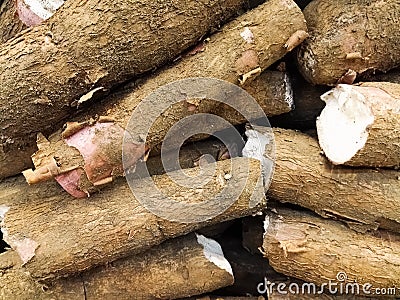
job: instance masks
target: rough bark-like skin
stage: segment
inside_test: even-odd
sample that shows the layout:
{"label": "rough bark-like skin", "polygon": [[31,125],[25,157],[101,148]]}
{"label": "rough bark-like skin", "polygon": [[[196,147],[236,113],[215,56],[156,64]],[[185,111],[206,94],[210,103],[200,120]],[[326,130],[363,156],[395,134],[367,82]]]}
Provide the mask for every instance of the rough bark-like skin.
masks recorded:
{"label": "rough bark-like skin", "polygon": [[[300,10],[292,0],[271,0],[236,19],[223,27],[221,31],[213,35],[205,44],[201,44],[184,55],[183,60],[174,66],[156,73],[132,91],[114,96],[106,100],[105,104],[81,115],[76,119],[83,122],[98,115],[114,119],[122,128],[126,128],[133,111],[144,98],[161,86],[174,81],[191,77],[208,77],[221,79],[236,84],[249,72],[253,70],[263,70],[287,53],[285,43],[292,35],[300,30],[306,30],[304,18]],[[238,99],[242,103],[240,112],[223,103],[206,99],[197,100],[196,104],[189,109],[188,104],[191,99],[186,99],[169,108],[154,121],[147,112],[142,115],[142,121],[135,124],[135,131],[140,133],[140,138],[131,131],[134,140],[141,140],[147,133],[147,124],[153,124],[151,129],[146,139],[146,145],[152,148],[161,142],[170,128],[182,118],[199,113],[208,113],[218,115],[233,124],[243,123],[247,121],[241,114],[248,108],[248,97]],[[256,100],[268,116],[290,111],[292,105],[291,88],[287,76],[280,72],[269,71],[253,80],[253,76],[248,77],[243,86]],[[222,91],[208,87],[204,87],[204,83],[193,82],[193,90],[209,92],[215,95],[235,93],[236,91]],[[153,103],[155,112],[165,110],[161,108],[165,103],[162,96]],[[173,94],[182,97],[181,91],[176,87],[174,91],[166,90],[169,96]],[[255,61],[248,59],[245,54],[250,52],[256,55]],[[253,111],[249,111],[250,117],[259,118]],[[243,38],[243,32],[252,37]],[[214,127],[215,131],[225,129]],[[242,65],[238,70],[238,60]],[[201,124],[197,124],[198,128],[203,128]]]}
{"label": "rough bark-like skin", "polygon": [[16,7],[16,0],[6,0],[0,4],[0,43],[4,43],[15,36],[23,30],[28,27],[22,23],[19,18],[17,14]]}
{"label": "rough bark-like skin", "polygon": [[20,267],[21,263],[19,256],[15,251],[10,250],[0,254],[0,280],[2,284],[0,286],[0,299],[11,299],[30,300],[34,299],[43,300],[70,300],[74,299],[81,300],[85,300],[84,287],[81,278],[68,279],[68,283],[63,282],[68,288],[68,293],[63,294],[59,293],[57,298],[53,294],[43,292],[46,288],[44,285],[39,283]]}
{"label": "rough bark-like skin", "polygon": [[298,61],[300,70],[306,79],[315,84],[334,84],[350,69],[360,74],[371,69],[385,71],[400,65],[400,34],[398,30],[398,24],[400,20],[400,0],[386,0],[382,1],[364,0],[359,1],[349,0],[332,1],[328,0],[315,0],[305,8],[304,13],[310,32],[310,36],[300,48],[298,54]]}
{"label": "rough bark-like skin", "polygon": [[115,261],[109,266],[101,266],[88,271],[78,276],[54,281],[46,284],[47,288],[44,293],[41,284],[36,283],[17,265],[21,263],[17,259],[14,264],[8,263],[6,268],[6,261],[10,261],[11,256],[17,254],[10,251],[0,256],[0,269],[2,274],[0,278],[4,284],[0,288],[0,299],[84,299],[88,300],[103,299],[174,299],[209,292],[233,283],[233,276],[210,261],[205,256],[203,246],[197,242],[196,235],[192,234],[181,238],[173,239],[151,249],[144,253]]}
{"label": "rough bark-like skin", "polygon": [[[195,236],[191,235],[186,237],[172,240],[151,249],[146,253],[125,259],[119,260],[113,263],[113,268],[100,267],[83,275],[85,283],[87,297],[94,299],[109,299],[113,298],[117,299],[174,299],[209,292],[222,287],[233,284],[233,275],[214,264],[205,257],[203,246],[199,244]],[[125,291],[123,296],[118,298],[118,291]]]}
{"label": "rough bark-like skin", "polygon": [[[249,99],[247,95],[235,98],[241,100],[238,111],[228,105],[209,100],[202,100],[194,111],[189,110],[186,102],[174,105],[156,121],[147,138],[146,143],[147,148],[153,147],[150,156],[158,155],[161,150],[161,144],[168,130],[182,118],[198,113],[208,113],[219,116],[231,124],[243,123],[248,121],[241,113],[246,112],[248,116],[255,118],[263,110],[273,114],[290,110],[292,99],[290,94],[291,88],[288,78],[284,73],[277,71],[265,71],[248,86],[250,92],[256,97],[260,106],[259,110],[246,109],[246,103]],[[46,169],[49,162],[56,161],[58,166],[56,175],[68,172],[75,168],[85,168],[87,173],[86,163],[82,159],[76,156],[76,147],[68,146],[62,137],[65,132],[59,131],[54,133],[44,142],[38,140],[37,144],[39,149],[31,158],[35,166],[35,171],[28,170],[23,173],[30,184],[50,179],[51,176],[40,177],[44,179],[31,180],[38,177],[37,174],[41,174],[41,169]],[[96,111],[92,116],[109,113],[106,119],[117,120],[117,124],[124,126],[128,123],[130,115],[126,114],[128,110],[132,112],[137,103],[132,107],[127,107],[123,105],[125,97],[114,97],[112,102],[117,105],[110,109],[108,105]],[[122,139],[113,143],[114,147],[110,148],[109,143],[103,146],[105,154],[108,154],[108,160],[121,161],[122,153]],[[82,122],[75,127],[80,128],[94,124],[82,121],[90,119],[90,115],[86,114],[78,118]],[[142,156],[144,146],[142,142],[134,142],[138,144],[136,153],[137,159]],[[138,128],[146,126],[152,119],[136,123],[135,130],[140,132]],[[189,139],[194,140],[203,139],[209,135],[199,134]],[[220,124],[213,124],[213,132],[224,129]],[[202,125],[196,124],[198,128],[209,128],[210,124],[206,123]],[[201,84],[193,84],[193,88],[198,88],[206,90]],[[162,97],[159,103],[154,103],[154,109],[157,110],[157,105],[162,105]],[[218,152],[218,148],[208,149],[214,152]],[[114,177],[121,176],[116,171]],[[88,141],[86,148],[91,147]],[[216,89],[211,92],[220,93]],[[96,157],[90,158],[94,162]],[[137,161],[132,160],[132,165]],[[109,172],[105,168],[104,173]],[[177,150],[173,148],[167,150]],[[101,131],[98,131],[100,137]]]}
{"label": "rough bark-like skin", "polygon": [[[368,283],[373,286],[369,288],[372,294],[375,288],[400,287],[399,271],[400,253],[400,236],[386,231],[376,231],[374,235],[358,233],[339,222],[322,218],[308,213],[282,209],[276,214],[270,213],[266,218],[268,225],[265,230],[263,246],[264,254],[269,260],[270,264],[276,271],[319,285],[328,284],[329,280],[338,284],[337,288],[340,292],[340,282],[344,283],[343,292],[345,292],[345,284],[357,282],[360,286],[360,294],[363,294],[362,285]],[[341,282],[337,276],[338,272],[344,272],[347,279]]]}
{"label": "rough bark-like skin", "polygon": [[[264,229],[263,222],[266,216],[261,216],[256,218],[252,217],[247,217],[243,219],[243,232],[242,230],[243,245],[246,249],[250,248],[255,255],[250,255],[239,251],[240,256],[230,259],[230,249],[223,248],[225,255],[231,263],[235,276],[235,282],[233,286],[226,287],[222,290],[231,290],[236,284],[238,275],[248,276],[257,274],[261,268],[262,274],[256,281],[252,280],[250,282],[253,289],[258,288],[258,291],[252,291],[251,294],[259,294],[268,295],[268,299],[279,300],[302,299],[346,300],[367,299],[359,296],[349,295],[333,295],[328,293],[314,294],[306,292],[302,294],[301,287],[304,281],[278,273],[268,264],[262,263],[262,251]],[[237,271],[234,269],[236,264],[242,264],[246,262],[250,275],[243,272],[243,267]],[[294,293],[289,290],[290,284],[295,284],[300,287],[300,293]],[[278,204],[269,202],[269,208],[273,207],[275,208],[282,207],[282,204]],[[279,284],[284,287],[278,292],[278,286]],[[251,292],[246,289],[242,289],[242,292]],[[266,279],[269,283],[266,286]],[[320,291],[320,286],[316,288]]]}
{"label": "rough bark-like skin", "polygon": [[[342,164],[350,166],[375,167],[391,167],[400,168],[400,84],[389,83],[385,82],[367,82],[353,87],[355,91],[361,93],[365,98],[364,104],[369,108],[374,118],[373,123],[368,126],[367,130],[368,134],[368,138],[364,146],[350,159]],[[319,135],[319,139],[323,138],[328,142],[330,137],[323,137]],[[317,128],[323,126],[322,122],[317,122]],[[333,142],[331,147],[334,152],[334,146]]]}
{"label": "rough bark-like skin", "polygon": [[10,165],[19,160],[18,156],[13,159],[13,153],[19,149],[30,151],[38,132],[48,133],[53,130],[54,126],[76,110],[76,104],[80,97],[98,86],[108,89],[132,77],[150,70],[174,58],[177,54],[195,43],[211,29],[233,15],[245,1],[236,0],[224,1],[217,0],[156,2],[152,1],[68,1],[50,19],[35,27],[25,31],[23,35],[11,40],[0,48],[0,107],[1,149],[0,156],[2,177],[16,173]]}
{"label": "rough bark-like skin", "polygon": [[333,165],[324,157],[316,140],[302,133],[290,130],[274,129],[276,153],[275,170],[272,181],[268,192],[269,196],[282,202],[290,202],[310,209],[325,217],[334,217],[345,221],[359,230],[381,227],[400,232],[400,214],[398,208],[400,204],[400,187],[399,172],[392,170],[366,169],[347,168]]}
{"label": "rough bark-like skin", "polygon": [[[217,162],[216,171],[208,184],[202,187],[202,191],[187,189],[173,184],[166,174],[153,177],[156,185],[178,201],[181,197],[191,202],[202,201],[222,190],[221,180],[228,171],[232,176],[229,183],[234,186],[247,177],[246,186],[234,204],[223,213],[207,221],[196,223],[181,223],[168,221],[157,216],[145,209],[133,195],[127,184],[121,180],[89,198],[75,199],[70,196],[54,183],[50,182],[27,187],[23,178],[11,178],[1,184],[0,204],[10,207],[3,221],[3,230],[7,231],[3,238],[14,247],[29,240],[38,244],[34,257],[25,264],[25,268],[35,277],[42,277],[62,276],[81,271],[125,256],[143,251],[170,238],[185,234],[204,226],[251,214],[259,210],[264,203],[264,195],[260,177],[261,173],[259,161],[236,157],[236,159]],[[146,192],[150,201],[155,189],[143,186],[141,191]],[[250,197],[260,204],[250,209]],[[184,170],[190,174],[197,174],[198,168]],[[243,170],[247,162],[251,163],[249,172]],[[227,192],[226,199],[230,199],[234,196]],[[160,201],[160,208],[164,205]]]}
{"label": "rough bark-like skin", "polygon": [[[291,35],[299,29],[306,29],[303,17],[298,7],[292,2],[274,0],[268,2],[245,14],[223,27],[221,32],[214,34],[203,46],[203,50],[192,56],[184,57],[182,61],[170,68],[165,69],[154,75],[143,83],[133,92],[117,97],[114,101],[107,101],[104,106],[94,112],[81,116],[79,120],[85,120],[94,115],[107,115],[115,119],[121,126],[125,128],[133,111],[141,100],[159,87],[174,81],[191,77],[208,77],[221,79],[235,84],[239,83],[240,74],[236,70],[236,62],[246,50],[254,50],[259,58],[257,66],[264,69],[285,54],[284,44]],[[285,95],[287,88],[283,82],[285,74],[268,72],[256,82],[250,80],[243,86],[247,91],[247,85],[251,94],[265,110],[267,115],[272,115],[290,111],[291,105],[287,103]],[[164,133],[181,118],[196,113],[207,112],[225,116],[229,121],[233,122],[231,115],[238,116],[228,109],[225,105],[205,100],[200,102],[195,112],[189,112],[185,103],[175,107],[166,112],[164,118],[159,118],[153,126],[155,132],[146,139],[151,146],[161,142]],[[240,35],[248,27],[254,35],[254,43],[247,43]],[[270,89],[265,86],[278,86],[278,89]],[[267,36],[264,32],[269,32],[273,31]],[[245,121],[241,119],[237,123]],[[247,103],[243,103],[244,108]]]}

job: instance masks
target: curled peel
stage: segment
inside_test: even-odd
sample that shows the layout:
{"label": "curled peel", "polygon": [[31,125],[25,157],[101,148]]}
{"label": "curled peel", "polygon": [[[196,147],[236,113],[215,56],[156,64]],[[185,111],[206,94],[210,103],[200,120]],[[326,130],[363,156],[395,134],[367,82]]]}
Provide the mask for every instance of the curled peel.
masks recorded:
{"label": "curled peel", "polygon": [[[74,123],[68,123],[66,129],[62,134],[58,133],[56,138],[50,138],[50,141],[41,139],[42,143],[38,145],[39,151],[33,155],[33,161],[36,167],[36,170],[27,170],[23,172],[29,184],[37,183],[54,177],[57,182],[69,193],[73,196],[78,198],[87,197],[101,185],[109,183],[116,177],[124,175],[122,160],[122,146],[125,130],[117,124],[103,118],[96,122]],[[134,166],[139,159],[144,156],[148,149],[144,143],[125,142],[125,147],[127,154],[129,165]]]}
{"label": "curled peel", "polygon": [[[58,183],[72,195],[76,197],[84,197],[89,195],[91,188],[110,183],[114,177],[123,176],[124,174],[122,162],[122,144],[125,130],[118,125],[112,122],[97,122],[93,125],[89,126],[85,126],[74,133],[65,138],[66,144],[77,149],[83,157],[84,165],[83,169],[74,170],[56,177]],[[133,144],[129,145],[132,155],[132,164],[134,164],[145,154],[146,148],[144,144]]]}
{"label": "curled peel", "polygon": [[299,45],[309,36],[307,32],[303,30],[297,30],[296,32],[292,34],[286,42],[284,46],[284,47],[288,53],[289,52],[291,51]]}

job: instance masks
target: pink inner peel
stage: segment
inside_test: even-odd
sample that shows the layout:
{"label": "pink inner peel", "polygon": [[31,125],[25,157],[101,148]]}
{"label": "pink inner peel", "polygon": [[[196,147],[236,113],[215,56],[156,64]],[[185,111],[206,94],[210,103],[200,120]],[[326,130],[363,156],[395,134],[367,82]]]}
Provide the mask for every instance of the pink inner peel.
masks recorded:
{"label": "pink inner peel", "polygon": [[55,179],[63,188],[66,191],[71,195],[77,198],[81,198],[88,197],[88,194],[83,191],[79,189],[79,185],[81,176],[84,175],[84,171],[80,168],[79,168],[59,175],[55,177]]}
{"label": "pink inner peel", "polygon": [[44,20],[38,16],[33,12],[28,7],[23,0],[17,0],[16,2],[17,12],[20,20],[26,25],[31,27],[34,26],[41,24]]}
{"label": "pink inner peel", "polygon": [[[122,170],[122,160],[119,154],[118,156],[118,161],[112,161],[112,158],[116,156],[104,152],[117,147],[119,152],[122,146],[122,142],[124,131],[121,127],[113,123],[96,123],[95,125],[83,128],[76,133],[65,139],[66,143],[70,146],[74,147],[79,150],[85,162],[85,170],[89,180],[93,183],[113,175],[113,170],[117,168]],[[121,141],[119,145],[112,145],[117,140]],[[109,145],[111,147],[104,147]]]}

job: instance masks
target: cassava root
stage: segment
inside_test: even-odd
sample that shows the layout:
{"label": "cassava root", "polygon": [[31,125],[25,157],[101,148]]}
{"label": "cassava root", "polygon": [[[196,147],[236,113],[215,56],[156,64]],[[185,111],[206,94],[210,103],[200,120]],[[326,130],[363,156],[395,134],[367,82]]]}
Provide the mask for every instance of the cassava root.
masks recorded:
{"label": "cassava root", "polygon": [[24,270],[17,254],[11,250],[0,255],[0,279],[2,283],[0,290],[0,299],[17,299],[21,300],[36,299],[44,300],[51,299],[88,299],[140,299],[144,300],[157,299],[173,299],[206,293],[233,283],[233,275],[229,262],[225,259],[220,246],[217,242],[200,235],[190,234],[190,235],[170,240],[143,253],[118,260],[107,266],[101,266],[85,272],[75,277],[55,280],[51,282],[39,283],[30,277]]}
{"label": "cassava root", "polygon": [[[305,32],[306,28],[302,13],[295,3],[290,1],[271,0],[236,19],[223,27],[221,31],[211,36],[207,42],[203,42],[178,63],[153,75],[132,91],[105,101],[104,105],[100,105],[93,111],[79,116],[75,121],[86,122],[99,116],[106,116],[106,120],[112,120],[121,128],[127,129],[132,136],[132,147],[137,149],[132,160],[132,165],[148,149],[154,148],[161,143],[172,126],[185,117],[203,113],[215,114],[232,124],[246,123],[246,118],[256,118],[261,116],[251,109],[245,119],[242,114],[249,107],[248,98],[237,95],[236,99],[242,111],[237,111],[227,104],[208,99],[190,99],[183,97],[180,88],[164,88],[159,100],[152,102],[151,111],[163,113],[154,120],[150,112],[141,114],[142,120],[130,122],[131,129],[126,127],[133,112],[140,104],[143,99],[161,86],[176,80],[199,76],[217,78],[236,84],[240,84],[254,97],[261,108],[258,113],[264,111],[268,115],[290,111],[293,102],[289,80],[285,74],[277,71],[269,71],[258,76],[262,71],[290,50],[299,40],[292,41],[295,37],[305,38],[299,31]],[[108,168],[97,182],[86,171],[87,178],[83,178],[89,158],[77,163],[75,170],[70,166],[71,157],[64,151],[58,153],[51,141],[47,150],[40,149],[40,155],[48,158],[36,160],[35,166],[39,171],[29,176],[28,181],[41,181],[35,179],[35,174],[47,180],[50,176],[42,176],[42,169],[51,170],[55,163],[59,168],[54,172],[46,172],[58,176],[59,181],[69,193],[77,197],[85,197],[90,193],[91,187],[86,185],[108,182],[112,180],[111,173],[117,176],[122,172],[110,172]],[[202,94],[222,95],[237,94],[233,87],[223,91],[212,83],[205,83],[193,80],[191,89]],[[103,156],[113,161],[113,154],[120,160],[122,147],[116,142],[112,153],[102,142],[104,148]],[[171,95],[181,98],[179,102],[171,106],[165,112],[162,108]],[[61,141],[60,133],[56,133],[52,135],[56,142]],[[143,137],[147,132],[146,127],[152,124],[143,146]],[[220,125],[215,125],[212,130],[221,130]],[[270,35],[265,35],[266,30],[270,31]],[[77,126],[85,127],[80,122]],[[210,124],[203,124],[208,129]],[[63,182],[69,183],[67,188]],[[80,140],[91,140],[78,138]],[[80,134],[78,130],[75,134]]]}
{"label": "cassava root", "polygon": [[326,102],[326,106],[317,120],[318,140],[325,155],[335,164],[343,164],[352,166],[375,167],[400,167],[400,84],[380,82],[367,82],[356,86],[346,85],[340,85],[320,97]]}
{"label": "cassava root", "polygon": [[397,208],[400,203],[400,185],[399,174],[396,170],[373,169],[359,169],[332,165],[323,155],[317,141],[311,137],[297,131],[280,129],[274,129],[275,146],[276,150],[275,169],[271,184],[267,193],[271,198],[284,202],[288,202],[308,208],[325,217],[333,217],[345,221],[354,228],[363,231],[380,227],[395,231],[400,232],[400,215]]}
{"label": "cassava root", "polygon": [[[392,288],[400,285],[399,268],[400,236],[388,231],[378,231],[371,234],[365,234],[356,232],[339,222],[322,218],[307,212],[302,212],[289,209],[278,209],[276,213],[269,213],[265,220],[265,230],[263,246],[264,255],[268,258],[272,267],[277,271],[326,288],[329,281],[336,283],[337,293],[346,293],[365,295],[373,295],[376,288]],[[366,292],[364,284],[370,286]],[[340,291],[340,282],[344,287]],[[351,284],[355,282],[358,287]]]}
{"label": "cassava root", "polygon": [[66,2],[49,20],[26,30],[20,36],[0,46],[0,72],[1,76],[0,97],[0,127],[2,131],[0,139],[0,177],[12,176],[30,165],[27,159],[35,150],[36,133],[48,134],[61,122],[75,112],[78,105],[103,93],[128,79],[153,69],[171,60],[182,51],[194,44],[212,28],[216,27],[233,15],[242,7],[245,1],[236,0],[222,1],[218,0],[153,2],[104,1],[100,3],[94,0],[85,1],[73,0]]}
{"label": "cassava root", "polygon": [[400,35],[397,24],[400,18],[400,6],[398,0],[373,1],[369,0],[354,1],[350,0],[341,0],[333,2],[329,0],[314,0],[305,8],[304,13],[310,32],[310,36],[301,46],[298,52],[298,61],[299,69],[306,79],[315,84],[322,84],[335,85],[338,81],[342,83],[352,83],[359,75],[369,71],[379,70],[385,72],[400,65]]}
{"label": "cassava root", "polygon": [[[180,203],[197,203],[218,195],[218,208],[237,199],[226,211],[206,221],[193,221],[189,223],[173,222],[157,216],[146,209],[136,197],[138,192],[149,201],[154,201],[161,211],[170,211],[169,204],[155,197],[155,188],[147,186],[148,180],[143,179],[135,181],[137,188],[134,196],[125,180],[116,181],[111,187],[105,189],[89,198],[75,199],[65,193],[60,193],[60,188],[53,181],[27,187],[22,177],[11,178],[1,183],[0,207],[5,215],[2,222],[2,230],[5,240],[21,257],[25,269],[37,278],[65,276],[85,270],[93,266],[103,264],[125,256],[141,252],[170,238],[185,234],[202,227],[254,213],[264,206],[264,190],[262,186],[260,165],[259,161],[245,158],[235,158],[204,165],[202,170],[209,172],[216,168],[209,182],[201,188],[185,188],[194,185],[193,180],[189,177],[199,173],[199,168],[187,169],[185,173],[175,172],[153,177],[156,187]],[[200,215],[201,220],[211,213],[210,207],[204,212],[200,208],[188,212],[194,216]],[[183,187],[173,182],[169,175],[184,181]],[[179,211],[171,212],[180,215]],[[229,178],[224,175],[230,174]]]}

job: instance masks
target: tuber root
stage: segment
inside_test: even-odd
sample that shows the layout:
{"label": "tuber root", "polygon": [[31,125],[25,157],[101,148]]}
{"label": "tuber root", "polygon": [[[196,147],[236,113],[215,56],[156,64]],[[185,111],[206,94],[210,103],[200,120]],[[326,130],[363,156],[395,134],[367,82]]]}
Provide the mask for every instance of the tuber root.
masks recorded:
{"label": "tuber root", "polygon": [[[199,76],[204,77],[219,78],[237,84],[245,71],[236,69],[237,60],[243,58],[243,53],[250,51],[255,52],[258,60],[257,65],[262,71],[289,51],[283,47],[285,43],[290,36],[299,30],[306,30],[304,19],[300,10],[293,1],[272,0],[250,11],[223,27],[221,31],[211,36],[205,46],[198,47],[174,66],[162,70],[153,75],[133,90],[113,96],[90,112],[81,115],[76,119],[80,122],[86,122],[95,116],[106,116],[120,126],[126,129],[131,115],[144,98],[161,86],[175,80]],[[151,149],[157,147],[163,140],[171,127],[183,118],[201,113],[206,113],[218,115],[234,125],[248,121],[241,114],[248,109],[248,99],[236,97],[242,111],[237,111],[225,103],[221,103],[210,99],[190,99],[186,98],[165,110],[160,108],[167,102],[161,97],[152,103],[152,111],[164,111],[154,120],[149,117],[150,113],[141,115],[144,120],[135,124],[135,130],[139,131],[150,122],[152,126],[149,133],[144,130],[131,138],[137,143],[144,142],[146,148]],[[285,73],[274,71],[268,71],[256,77],[249,79],[242,87],[253,96],[261,108],[259,112],[265,111],[267,115],[272,115],[290,111],[293,104],[292,92],[289,80]],[[193,89],[214,94],[223,94],[236,93],[232,90],[221,91],[211,86],[204,86],[193,80]],[[78,195],[79,186],[73,188],[75,196],[85,196],[83,191]],[[261,116],[256,116],[254,111],[249,110],[249,116],[254,119]],[[118,142],[112,151],[121,151]],[[264,31],[273,29],[270,35],[266,36]],[[214,126],[214,131],[225,129]],[[51,155],[61,156],[54,150]],[[140,151],[136,157],[137,159],[144,153]],[[171,90],[167,90],[168,96],[172,94]],[[64,162],[70,162],[65,155]],[[64,161],[59,161],[60,169]],[[232,44],[237,46],[232,50]],[[36,168],[41,166],[35,163]]]}
{"label": "tuber root", "polygon": [[[328,289],[328,282],[336,283],[336,293],[363,295],[375,295],[374,291],[379,288],[395,288],[396,292],[400,284],[399,270],[400,252],[400,236],[388,231],[378,231],[371,234],[365,234],[356,232],[339,222],[319,217],[307,212],[287,209],[278,209],[276,213],[270,213],[266,216],[263,246],[264,255],[275,270],[284,274],[292,276]],[[368,290],[362,288],[369,284]]]}
{"label": "tuber root", "polygon": [[331,217],[344,221],[358,231],[372,230],[379,227],[400,232],[400,214],[397,208],[400,204],[400,183],[398,171],[387,169],[376,169],[354,168],[332,165],[323,155],[316,139],[297,131],[281,129],[274,129],[275,165],[272,181],[267,192],[268,196],[281,202],[287,202],[299,205],[312,210],[325,217]]}
{"label": "tuber root", "polygon": [[320,97],[326,102],[326,106],[317,120],[318,139],[324,154],[335,164],[343,164],[353,166],[378,167],[400,167],[400,84],[383,83],[363,83],[357,86],[340,85]]}
{"label": "tuber root", "polygon": [[[167,193],[171,198],[180,203],[200,203],[209,199],[215,195],[219,195],[217,209],[226,202],[233,204],[220,214],[207,220],[190,223],[184,223],[169,221],[150,212],[132,192],[125,179],[116,180],[111,188],[105,188],[99,193],[93,194],[90,198],[76,199],[65,193],[61,193],[61,188],[54,182],[47,182],[37,185],[27,186],[22,177],[8,178],[1,182],[0,206],[8,207],[1,224],[4,239],[14,249],[17,245],[12,242],[21,237],[28,237],[38,245],[31,259],[24,264],[24,269],[37,278],[58,277],[80,272],[96,265],[101,265],[119,258],[141,252],[168,239],[182,235],[205,226],[255,213],[265,206],[264,189],[262,185],[260,165],[259,161],[245,158],[235,158],[221,161],[203,166],[204,172],[215,171],[207,184],[199,188],[193,187],[192,178],[202,170],[198,167],[179,172],[173,172],[151,177],[157,189]],[[169,204],[151,196],[155,194],[155,188],[147,185],[148,179],[141,179],[134,181],[140,194],[148,200],[153,200],[161,210],[170,211]],[[180,180],[184,186],[176,184],[170,177]],[[195,215],[203,212],[195,209],[190,212]],[[228,173],[232,176],[229,180],[224,178]],[[232,192],[228,193],[226,187]],[[205,213],[210,214],[210,209]]]}
{"label": "tuber root", "polygon": [[0,298],[5,299],[39,299],[43,300],[58,299],[85,299],[89,300],[102,299],[141,299],[145,300],[156,299],[173,299],[210,292],[216,289],[224,287],[233,283],[233,276],[231,266],[225,258],[220,245],[216,241],[200,235],[192,234],[167,241],[141,254],[120,259],[107,266],[100,266],[87,271],[77,276],[73,276],[48,282],[40,283],[36,281],[20,267],[20,262],[14,251],[9,251],[0,255],[0,281],[4,284],[0,285]]}
{"label": "tuber root", "polygon": [[300,71],[308,81],[314,84],[320,84],[335,85],[339,80],[343,83],[352,83],[357,75],[361,75],[367,71],[379,70],[384,72],[396,67],[400,64],[400,34],[398,28],[400,7],[398,0],[372,1],[364,1],[340,0],[336,1],[324,0],[314,0],[303,10],[309,29],[309,38],[300,46],[297,58]]}
{"label": "tuber root", "polygon": [[76,111],[76,106],[85,100],[86,106],[91,91],[97,91],[90,101],[95,102],[109,90],[133,77],[153,69],[171,60],[181,52],[194,44],[212,28],[218,26],[237,12],[247,1],[237,0],[223,1],[219,0],[158,2],[150,1],[130,2],[122,1],[72,0],[65,2],[51,18],[36,26],[25,30],[20,36],[1,45],[0,56],[0,72],[1,76],[0,95],[0,126],[2,130],[0,138],[0,178],[16,174],[30,166],[28,157],[34,153],[36,135],[40,132],[47,135],[53,131],[55,127]]}

